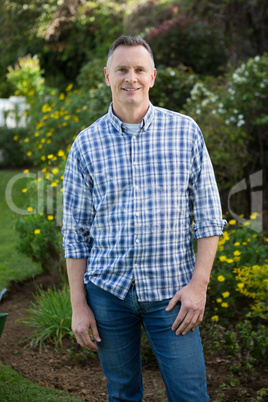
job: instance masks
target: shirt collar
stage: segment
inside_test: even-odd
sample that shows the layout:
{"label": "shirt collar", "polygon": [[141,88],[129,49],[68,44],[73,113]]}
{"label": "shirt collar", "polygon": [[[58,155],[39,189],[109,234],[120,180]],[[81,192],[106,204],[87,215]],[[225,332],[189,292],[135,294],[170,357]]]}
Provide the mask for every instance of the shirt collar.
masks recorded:
{"label": "shirt collar", "polygon": [[[141,128],[145,131],[147,130],[151,123],[153,119],[154,115],[154,107],[150,101],[149,103],[149,108],[144,117],[141,123]],[[113,113],[112,104],[112,102],[109,107],[108,113],[108,117],[111,123],[117,131],[122,132],[122,126],[123,124],[121,120]]]}

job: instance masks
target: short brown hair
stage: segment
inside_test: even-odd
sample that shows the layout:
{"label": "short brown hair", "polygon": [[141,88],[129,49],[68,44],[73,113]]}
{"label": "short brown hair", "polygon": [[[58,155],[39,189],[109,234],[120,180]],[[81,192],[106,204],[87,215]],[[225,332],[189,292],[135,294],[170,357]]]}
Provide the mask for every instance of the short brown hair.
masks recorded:
{"label": "short brown hair", "polygon": [[138,46],[140,45],[146,48],[146,49],[149,53],[150,54],[153,68],[154,68],[154,58],[152,50],[148,43],[141,37],[139,36],[121,36],[115,40],[112,44],[109,49],[107,61],[107,65],[108,69],[109,67],[114,50],[119,46],[123,45],[124,46]]}

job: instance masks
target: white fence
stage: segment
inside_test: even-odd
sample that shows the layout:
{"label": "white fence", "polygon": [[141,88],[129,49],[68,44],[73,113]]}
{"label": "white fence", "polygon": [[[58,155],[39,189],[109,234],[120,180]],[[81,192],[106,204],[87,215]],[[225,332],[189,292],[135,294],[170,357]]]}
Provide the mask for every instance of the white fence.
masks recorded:
{"label": "white fence", "polygon": [[24,113],[28,106],[26,103],[26,98],[24,97],[11,96],[9,99],[0,98],[0,127],[5,126],[9,128],[22,127],[26,127],[27,123],[26,122],[26,117]]}

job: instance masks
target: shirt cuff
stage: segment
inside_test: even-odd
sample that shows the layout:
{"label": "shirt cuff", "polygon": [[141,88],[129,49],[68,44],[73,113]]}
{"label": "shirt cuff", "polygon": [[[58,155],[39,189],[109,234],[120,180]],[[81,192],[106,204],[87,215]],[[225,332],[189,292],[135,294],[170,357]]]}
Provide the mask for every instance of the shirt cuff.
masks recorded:
{"label": "shirt cuff", "polygon": [[223,230],[224,226],[226,226],[227,222],[224,218],[219,220],[213,220],[203,221],[194,224],[194,237],[196,240],[200,238],[216,236],[222,236],[223,234]]}
{"label": "shirt cuff", "polygon": [[77,244],[63,244],[62,247],[64,248],[65,252],[65,258],[86,258],[89,256],[90,250],[89,246],[85,244],[81,243],[79,244],[75,243]]}

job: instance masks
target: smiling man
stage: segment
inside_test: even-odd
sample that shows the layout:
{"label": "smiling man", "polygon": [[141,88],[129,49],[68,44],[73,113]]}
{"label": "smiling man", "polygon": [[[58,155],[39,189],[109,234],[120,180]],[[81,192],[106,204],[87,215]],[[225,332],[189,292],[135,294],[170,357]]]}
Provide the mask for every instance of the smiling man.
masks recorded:
{"label": "smiling man", "polygon": [[[152,52],[149,46],[142,38],[135,36],[122,36],[111,45],[106,66],[104,70],[106,83],[111,89],[112,101],[108,113],[79,134],[70,151],[65,169],[63,193],[64,197],[63,231],[72,306],[72,327],[79,345],[98,351],[103,370],[106,377],[109,401],[141,401],[143,396],[141,350],[141,324],[145,330],[159,365],[169,401],[207,401],[205,365],[198,326],[203,318],[206,300],[206,292],[219,238],[226,223],[222,218],[220,200],[211,162],[200,129],[190,117],[154,106],[149,101],[149,91],[155,83],[156,73]],[[193,248],[193,232],[198,244],[196,258]],[[192,213],[195,223],[192,229]]]}

